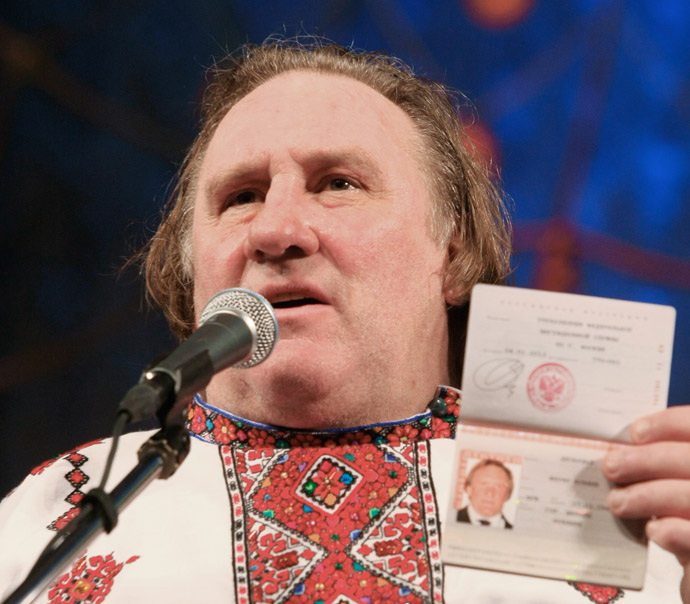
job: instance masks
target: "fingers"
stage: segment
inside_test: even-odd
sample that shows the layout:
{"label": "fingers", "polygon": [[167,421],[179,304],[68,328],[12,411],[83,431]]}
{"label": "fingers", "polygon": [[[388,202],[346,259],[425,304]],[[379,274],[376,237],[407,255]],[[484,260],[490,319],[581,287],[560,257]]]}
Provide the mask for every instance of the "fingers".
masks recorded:
{"label": "fingers", "polygon": [[675,555],[683,566],[687,566],[690,562],[690,520],[675,518],[661,518],[648,521],[646,528],[647,537],[662,547]]}
{"label": "fingers", "polygon": [[647,443],[666,440],[673,441],[690,441],[690,405],[683,405],[669,408],[659,412],[642,418],[634,422],[631,426],[631,437],[634,443]]}
{"label": "fingers", "polygon": [[681,594],[684,604],[690,604],[690,405],[668,409],[637,420],[631,427],[631,438],[635,446],[616,447],[609,451],[602,461],[602,471],[609,480],[624,485],[611,490],[607,499],[608,506],[615,515],[625,518],[653,517],[646,525],[648,538],[674,554],[684,568],[684,575],[681,582]]}
{"label": "fingers", "polygon": [[690,442],[657,442],[646,445],[626,446],[617,447],[609,451],[603,459],[602,464],[602,472],[607,479],[615,483],[624,484],[639,481],[658,479],[690,479]]}
{"label": "fingers", "polygon": [[681,580],[680,589],[683,604],[690,604],[690,521],[678,518],[660,518],[649,521],[646,526],[647,537],[676,556],[684,569],[684,574]]}
{"label": "fingers", "polygon": [[607,502],[609,508],[615,515],[626,518],[650,517],[654,516],[659,517],[673,516],[683,519],[690,520],[690,480],[668,480],[664,479],[636,483],[613,489],[608,493]]}

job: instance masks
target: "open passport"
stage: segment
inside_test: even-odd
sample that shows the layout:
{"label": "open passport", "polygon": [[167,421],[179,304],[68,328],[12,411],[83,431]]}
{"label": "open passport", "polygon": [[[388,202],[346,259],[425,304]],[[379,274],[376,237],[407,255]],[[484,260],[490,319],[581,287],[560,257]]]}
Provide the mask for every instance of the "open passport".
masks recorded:
{"label": "open passport", "polygon": [[[609,512],[605,500],[611,486],[600,472],[600,461],[611,447],[626,446],[630,424],[637,418],[666,408],[676,310],[668,306],[481,284],[472,290],[463,375],[461,416],[457,434],[452,499],[445,525],[442,555],[446,563],[566,580],[642,589],[648,552],[643,521],[620,521]],[[491,521],[480,518],[483,512],[492,516]]]}

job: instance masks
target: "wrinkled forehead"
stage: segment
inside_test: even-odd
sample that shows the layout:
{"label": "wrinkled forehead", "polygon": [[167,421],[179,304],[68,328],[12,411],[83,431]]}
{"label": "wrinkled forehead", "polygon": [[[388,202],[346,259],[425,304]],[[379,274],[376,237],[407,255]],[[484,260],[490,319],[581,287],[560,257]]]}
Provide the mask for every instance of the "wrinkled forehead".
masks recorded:
{"label": "wrinkled forehead", "polygon": [[280,151],[290,147],[294,152],[345,148],[366,150],[385,165],[401,160],[404,155],[414,157],[416,163],[420,159],[421,137],[412,119],[399,107],[368,85],[346,76],[303,71],[291,71],[275,77],[257,87],[237,102],[220,121],[205,151],[200,175],[216,167],[215,162],[221,155],[224,162],[235,160],[241,153],[245,156]]}

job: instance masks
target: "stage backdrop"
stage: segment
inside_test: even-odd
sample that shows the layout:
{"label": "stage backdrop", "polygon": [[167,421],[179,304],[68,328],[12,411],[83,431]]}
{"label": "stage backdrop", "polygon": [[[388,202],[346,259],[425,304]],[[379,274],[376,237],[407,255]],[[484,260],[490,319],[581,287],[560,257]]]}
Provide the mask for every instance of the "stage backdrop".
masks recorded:
{"label": "stage backdrop", "polygon": [[3,297],[0,354],[0,494],[12,488],[34,465],[80,443],[107,434],[116,403],[149,359],[172,345],[161,318],[146,310],[135,275],[117,276],[124,258],[152,232],[175,170],[195,133],[196,104],[204,87],[203,69],[219,54],[246,41],[259,42],[270,35],[319,34],[346,45],[391,51],[423,73],[463,91],[471,101],[461,115],[484,158],[501,174],[512,201],[515,226],[515,280],[518,285],[669,304],[678,309],[671,403],[690,401],[690,20],[688,0],[577,0],[562,2],[527,0],[278,0],[259,2],[152,0],[140,2],[86,1],[36,2],[5,0],[0,7],[0,231]]}

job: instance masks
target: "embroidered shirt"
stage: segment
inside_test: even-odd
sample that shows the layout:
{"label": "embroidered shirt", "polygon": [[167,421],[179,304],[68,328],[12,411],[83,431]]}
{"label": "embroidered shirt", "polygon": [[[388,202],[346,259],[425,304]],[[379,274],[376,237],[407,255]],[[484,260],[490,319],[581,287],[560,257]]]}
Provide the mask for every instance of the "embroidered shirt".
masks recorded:
{"label": "embroidered shirt", "polygon": [[[438,393],[447,407],[439,416],[426,413],[403,421],[328,432],[289,431],[256,424],[231,416],[195,398],[189,410],[188,427],[194,437],[189,457],[172,478],[154,482],[120,514],[119,524],[111,534],[98,537],[78,560],[41,595],[37,602],[65,603],[198,602],[353,604],[433,602],[460,603],[614,602],[624,595],[626,603],[679,602],[680,567],[670,555],[653,546],[643,592],[548,580],[442,565],[439,554],[442,523],[453,520],[456,511],[445,509],[450,499],[454,432],[458,407],[458,392],[444,387]],[[109,443],[98,441],[68,453],[36,469],[0,507],[0,597],[4,599],[23,578],[53,533],[76,513],[79,500],[100,478]],[[136,448],[151,434],[139,433],[124,436],[107,489],[111,489],[136,464]]]}
{"label": "embroidered shirt", "polygon": [[453,437],[458,410],[456,390],[441,388],[435,395],[445,402],[445,413],[438,417],[428,412],[400,422],[378,424],[351,429],[319,432],[283,430],[242,420],[209,406],[196,396],[188,411],[188,428],[193,435],[205,441],[220,445],[228,491],[232,504],[232,524],[237,602],[370,602],[393,601],[402,596],[409,604],[442,600],[443,577],[440,556],[439,528],[429,470],[428,440],[441,437]]}

